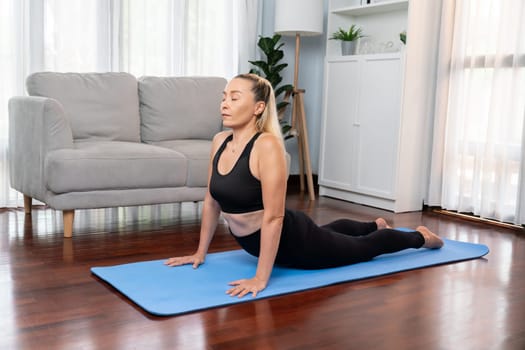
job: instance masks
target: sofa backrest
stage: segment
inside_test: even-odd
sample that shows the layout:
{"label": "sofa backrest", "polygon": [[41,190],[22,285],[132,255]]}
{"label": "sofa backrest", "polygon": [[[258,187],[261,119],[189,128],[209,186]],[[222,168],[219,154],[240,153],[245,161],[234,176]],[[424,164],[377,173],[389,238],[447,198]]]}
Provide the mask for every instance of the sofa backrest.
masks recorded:
{"label": "sofa backrest", "polygon": [[30,75],[26,81],[27,90],[29,95],[47,97],[59,101],[70,121],[74,139],[78,141],[99,139],[104,140],[127,141],[140,142],[140,123],[137,81],[133,75],[126,73],[73,73],[39,72]]}
{"label": "sofa backrest", "polygon": [[138,79],[141,121],[141,137],[143,142],[151,142],[184,139],[204,139],[211,140],[215,134],[221,130],[222,122],[220,114],[220,103],[224,89],[227,83],[226,79],[218,77],[161,77],[145,76]]}

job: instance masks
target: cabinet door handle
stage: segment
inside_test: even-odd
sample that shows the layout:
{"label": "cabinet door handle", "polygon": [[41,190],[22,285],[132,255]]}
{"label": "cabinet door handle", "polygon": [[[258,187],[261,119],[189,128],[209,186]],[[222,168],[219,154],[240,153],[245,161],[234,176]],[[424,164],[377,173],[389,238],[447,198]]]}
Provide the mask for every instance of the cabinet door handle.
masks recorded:
{"label": "cabinet door handle", "polygon": [[360,123],[358,122],[353,122],[353,126],[358,127],[360,127]]}

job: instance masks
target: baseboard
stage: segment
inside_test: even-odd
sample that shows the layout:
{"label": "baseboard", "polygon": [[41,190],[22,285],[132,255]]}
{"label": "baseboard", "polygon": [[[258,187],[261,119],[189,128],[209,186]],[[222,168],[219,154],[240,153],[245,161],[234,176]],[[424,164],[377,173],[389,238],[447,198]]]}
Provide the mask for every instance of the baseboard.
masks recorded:
{"label": "baseboard", "polygon": [[509,223],[501,222],[494,220],[482,218],[474,215],[460,213],[453,211],[445,210],[438,207],[428,207],[429,210],[440,214],[459,218],[471,221],[476,222],[493,225],[498,227],[510,229],[518,231],[525,232],[525,227],[523,226],[513,224]]}

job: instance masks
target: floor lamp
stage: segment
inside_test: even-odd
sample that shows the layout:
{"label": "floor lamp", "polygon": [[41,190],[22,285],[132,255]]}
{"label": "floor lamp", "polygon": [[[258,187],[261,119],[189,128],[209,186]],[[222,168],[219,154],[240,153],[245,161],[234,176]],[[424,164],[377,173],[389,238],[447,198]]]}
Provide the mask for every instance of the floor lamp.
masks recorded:
{"label": "floor lamp", "polygon": [[304,178],[305,174],[310,200],[315,200],[315,194],[314,190],[308,141],[308,135],[304,105],[304,96],[305,90],[298,88],[300,41],[301,36],[313,36],[323,34],[323,0],[275,0],[275,33],[287,36],[295,36],[295,58],[293,90],[292,119],[291,124],[292,128],[297,134],[299,158],[300,176],[300,188],[303,192],[305,188]]}

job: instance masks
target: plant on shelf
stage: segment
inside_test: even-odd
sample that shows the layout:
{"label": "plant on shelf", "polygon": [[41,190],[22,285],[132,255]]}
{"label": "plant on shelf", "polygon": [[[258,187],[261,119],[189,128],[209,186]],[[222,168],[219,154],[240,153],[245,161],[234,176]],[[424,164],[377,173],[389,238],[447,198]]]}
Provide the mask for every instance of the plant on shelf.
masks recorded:
{"label": "plant on shelf", "polygon": [[281,126],[281,130],[285,139],[293,137],[291,126],[284,118],[284,114],[289,104],[288,100],[293,90],[293,85],[287,84],[279,86],[282,81],[281,71],[289,65],[286,63],[278,63],[284,58],[284,52],[280,49],[285,43],[279,43],[282,35],[276,34],[272,37],[266,37],[260,36],[258,42],[258,46],[264,54],[267,60],[248,61],[253,65],[257,67],[250,70],[250,73],[254,73],[267,79],[273,87],[277,105],[277,109]]}
{"label": "plant on shelf", "polygon": [[332,40],[341,40],[342,54],[345,55],[351,55],[355,53],[356,41],[361,38],[366,36],[363,33],[362,29],[354,24],[352,24],[347,31],[343,28],[339,28],[338,31],[334,32],[330,38]]}
{"label": "plant on shelf", "polygon": [[359,27],[354,24],[352,24],[347,31],[340,27],[337,31],[333,33],[331,38],[329,39],[344,41],[354,41],[360,38],[365,36],[364,34],[363,36],[362,28]]}
{"label": "plant on shelf", "polygon": [[399,36],[401,42],[406,45],[406,31],[404,31],[400,33]]}

